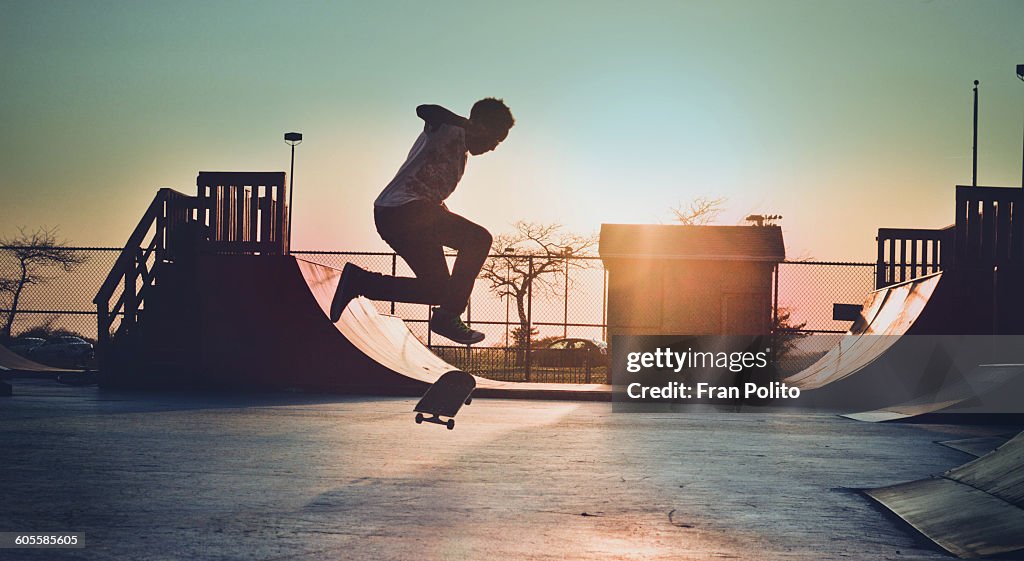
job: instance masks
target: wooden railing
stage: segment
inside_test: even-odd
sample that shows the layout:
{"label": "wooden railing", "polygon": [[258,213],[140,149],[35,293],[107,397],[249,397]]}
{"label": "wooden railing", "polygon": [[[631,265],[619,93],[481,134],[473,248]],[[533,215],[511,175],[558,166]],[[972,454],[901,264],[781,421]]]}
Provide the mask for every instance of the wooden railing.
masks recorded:
{"label": "wooden railing", "polygon": [[943,229],[919,229],[879,228],[877,237],[876,290],[881,288],[941,270],[951,264],[954,235],[954,225]]}
{"label": "wooden railing", "polygon": [[1002,268],[1006,266],[1017,267],[1024,266],[1024,191],[1020,188],[956,186],[956,258],[958,266],[990,268],[994,266]]}
{"label": "wooden railing", "polygon": [[286,177],[284,172],[200,172],[197,179],[198,220],[207,226],[208,241],[207,250],[217,252],[276,254],[287,254],[289,249],[289,222]]}
{"label": "wooden railing", "polygon": [[191,256],[197,251],[260,254],[287,254],[289,225],[286,177],[284,172],[200,172],[197,179],[197,197],[192,197],[167,188],[159,190],[132,234],[94,299],[97,308],[98,346],[101,362],[111,340],[136,325],[148,291],[157,284],[161,264],[172,262]]}
{"label": "wooden railing", "polygon": [[[97,307],[98,341],[101,357],[111,338],[135,325],[148,289],[156,283],[158,263],[174,259],[175,237],[171,234],[180,225],[194,220],[194,198],[168,188],[162,188],[158,192],[128,240],[93,301]],[[120,322],[114,330],[114,324],[119,317]]]}

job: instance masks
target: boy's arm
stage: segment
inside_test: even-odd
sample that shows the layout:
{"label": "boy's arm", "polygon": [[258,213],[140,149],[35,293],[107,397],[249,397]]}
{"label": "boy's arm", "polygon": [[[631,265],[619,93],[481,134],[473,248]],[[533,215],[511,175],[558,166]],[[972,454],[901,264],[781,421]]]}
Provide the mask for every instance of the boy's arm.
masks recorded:
{"label": "boy's arm", "polygon": [[454,125],[463,128],[467,128],[471,125],[469,120],[460,116],[441,106],[437,105],[421,105],[417,107],[417,115],[426,122],[427,126],[432,129],[444,124]]}

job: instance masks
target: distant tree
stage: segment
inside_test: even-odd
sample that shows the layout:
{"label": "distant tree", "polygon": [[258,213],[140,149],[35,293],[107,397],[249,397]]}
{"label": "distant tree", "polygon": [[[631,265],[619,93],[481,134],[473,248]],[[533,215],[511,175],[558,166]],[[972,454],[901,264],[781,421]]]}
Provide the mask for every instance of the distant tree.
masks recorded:
{"label": "distant tree", "polygon": [[807,322],[795,323],[791,317],[791,309],[779,306],[774,322],[775,344],[775,357],[777,362],[782,359],[795,348],[796,342],[807,337],[812,334],[802,330],[806,327]]}
{"label": "distant tree", "polygon": [[0,275],[0,293],[4,294],[9,304],[4,323],[0,329],[0,338],[9,339],[20,302],[25,290],[34,285],[42,284],[51,279],[52,270],[58,268],[65,272],[69,272],[86,260],[85,256],[79,252],[69,248],[64,240],[58,237],[56,228],[42,227],[28,234],[24,228],[19,229],[19,235],[12,238],[0,238],[0,245],[5,247],[4,251],[12,255],[15,261],[14,271]]}
{"label": "distant tree", "polygon": [[675,221],[683,225],[706,225],[715,221],[724,209],[724,204],[728,200],[724,197],[713,198],[702,196],[693,199],[685,205],[682,203],[671,209],[674,216]]}
{"label": "distant tree", "polygon": [[529,324],[527,299],[532,289],[533,297],[559,295],[560,290],[571,290],[572,280],[570,275],[570,287],[564,285],[566,268],[585,269],[594,265],[594,261],[571,258],[589,254],[597,246],[598,240],[596,234],[584,235],[566,232],[559,223],[543,224],[521,221],[513,225],[514,231],[495,236],[492,248],[493,256],[486,261],[479,276],[488,282],[490,291],[499,297],[514,300],[519,326],[512,331],[516,347],[523,347],[538,334]]}

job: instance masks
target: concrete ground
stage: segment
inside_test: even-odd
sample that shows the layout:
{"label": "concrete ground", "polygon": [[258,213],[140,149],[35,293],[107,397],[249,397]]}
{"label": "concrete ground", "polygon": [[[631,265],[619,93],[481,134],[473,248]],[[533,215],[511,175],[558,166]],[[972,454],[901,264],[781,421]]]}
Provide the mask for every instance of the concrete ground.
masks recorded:
{"label": "concrete ground", "polygon": [[413,400],[290,395],[245,397],[108,393],[92,388],[63,387],[51,382],[15,380],[13,397],[0,400],[0,482],[0,531],[84,531],[85,549],[0,549],[0,559],[236,559],[240,560],[439,559],[672,559],[885,559],[918,560],[952,558],[855,490],[930,476],[972,459],[966,454],[934,443],[938,440],[1012,432],[1012,427],[859,423],[819,413],[612,414],[610,404],[492,400],[479,399],[460,413],[456,429],[413,424]]}

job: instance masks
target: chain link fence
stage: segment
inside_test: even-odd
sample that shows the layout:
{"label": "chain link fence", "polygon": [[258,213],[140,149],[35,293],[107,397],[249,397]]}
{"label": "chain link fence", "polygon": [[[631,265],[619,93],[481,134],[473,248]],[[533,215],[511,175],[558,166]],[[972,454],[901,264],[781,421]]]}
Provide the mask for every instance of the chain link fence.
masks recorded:
{"label": "chain link fence", "polygon": [[[96,310],[93,299],[121,252],[120,248],[83,247],[72,248],[83,261],[68,272],[59,267],[39,267],[35,271],[40,281],[22,286],[10,331],[12,337],[37,335],[43,338],[64,334],[75,335],[94,343],[97,329]],[[0,246],[0,279],[20,283],[22,269],[20,261],[10,247]],[[0,327],[5,331],[10,320],[16,286],[6,287],[3,282],[0,287],[13,289],[0,291]]]}
{"label": "chain link fence", "polygon": [[777,366],[780,376],[798,372],[811,364],[839,343],[840,339],[850,326],[850,322],[834,320],[832,305],[836,303],[859,304],[864,301],[865,295],[874,289],[875,263],[793,261],[780,263],[777,282],[776,347],[786,349],[777,358]]}
{"label": "chain link fence", "polygon": [[[607,335],[607,273],[596,256],[564,256],[522,300],[498,294],[487,279],[478,279],[465,318],[468,325],[486,334],[484,342],[471,348],[454,345],[428,331],[429,306],[383,301],[374,303],[379,312],[403,318],[413,333],[449,364],[497,380],[582,383],[606,383],[608,355],[600,352]],[[823,354],[836,343],[849,324],[832,320],[832,303],[860,303],[873,286],[874,263],[783,262],[778,273],[778,333],[790,343],[788,351],[779,358],[780,372],[796,372]],[[92,299],[122,250],[115,248],[74,248],[85,260],[67,273],[59,268],[41,271],[44,280],[23,289],[10,331],[12,336],[74,334],[94,342],[96,338],[96,312]],[[404,261],[392,253],[324,251],[292,251],[296,257],[339,269],[349,262],[371,271],[402,276],[414,276]],[[0,279],[18,279],[20,265],[10,248],[0,247]],[[0,291],[0,327],[5,326],[13,303],[10,291]],[[562,339],[577,339],[555,351],[546,348]],[[508,259],[509,254],[500,254],[491,259]],[[532,333],[527,345],[526,331]],[[529,260],[524,254],[516,259]]]}

